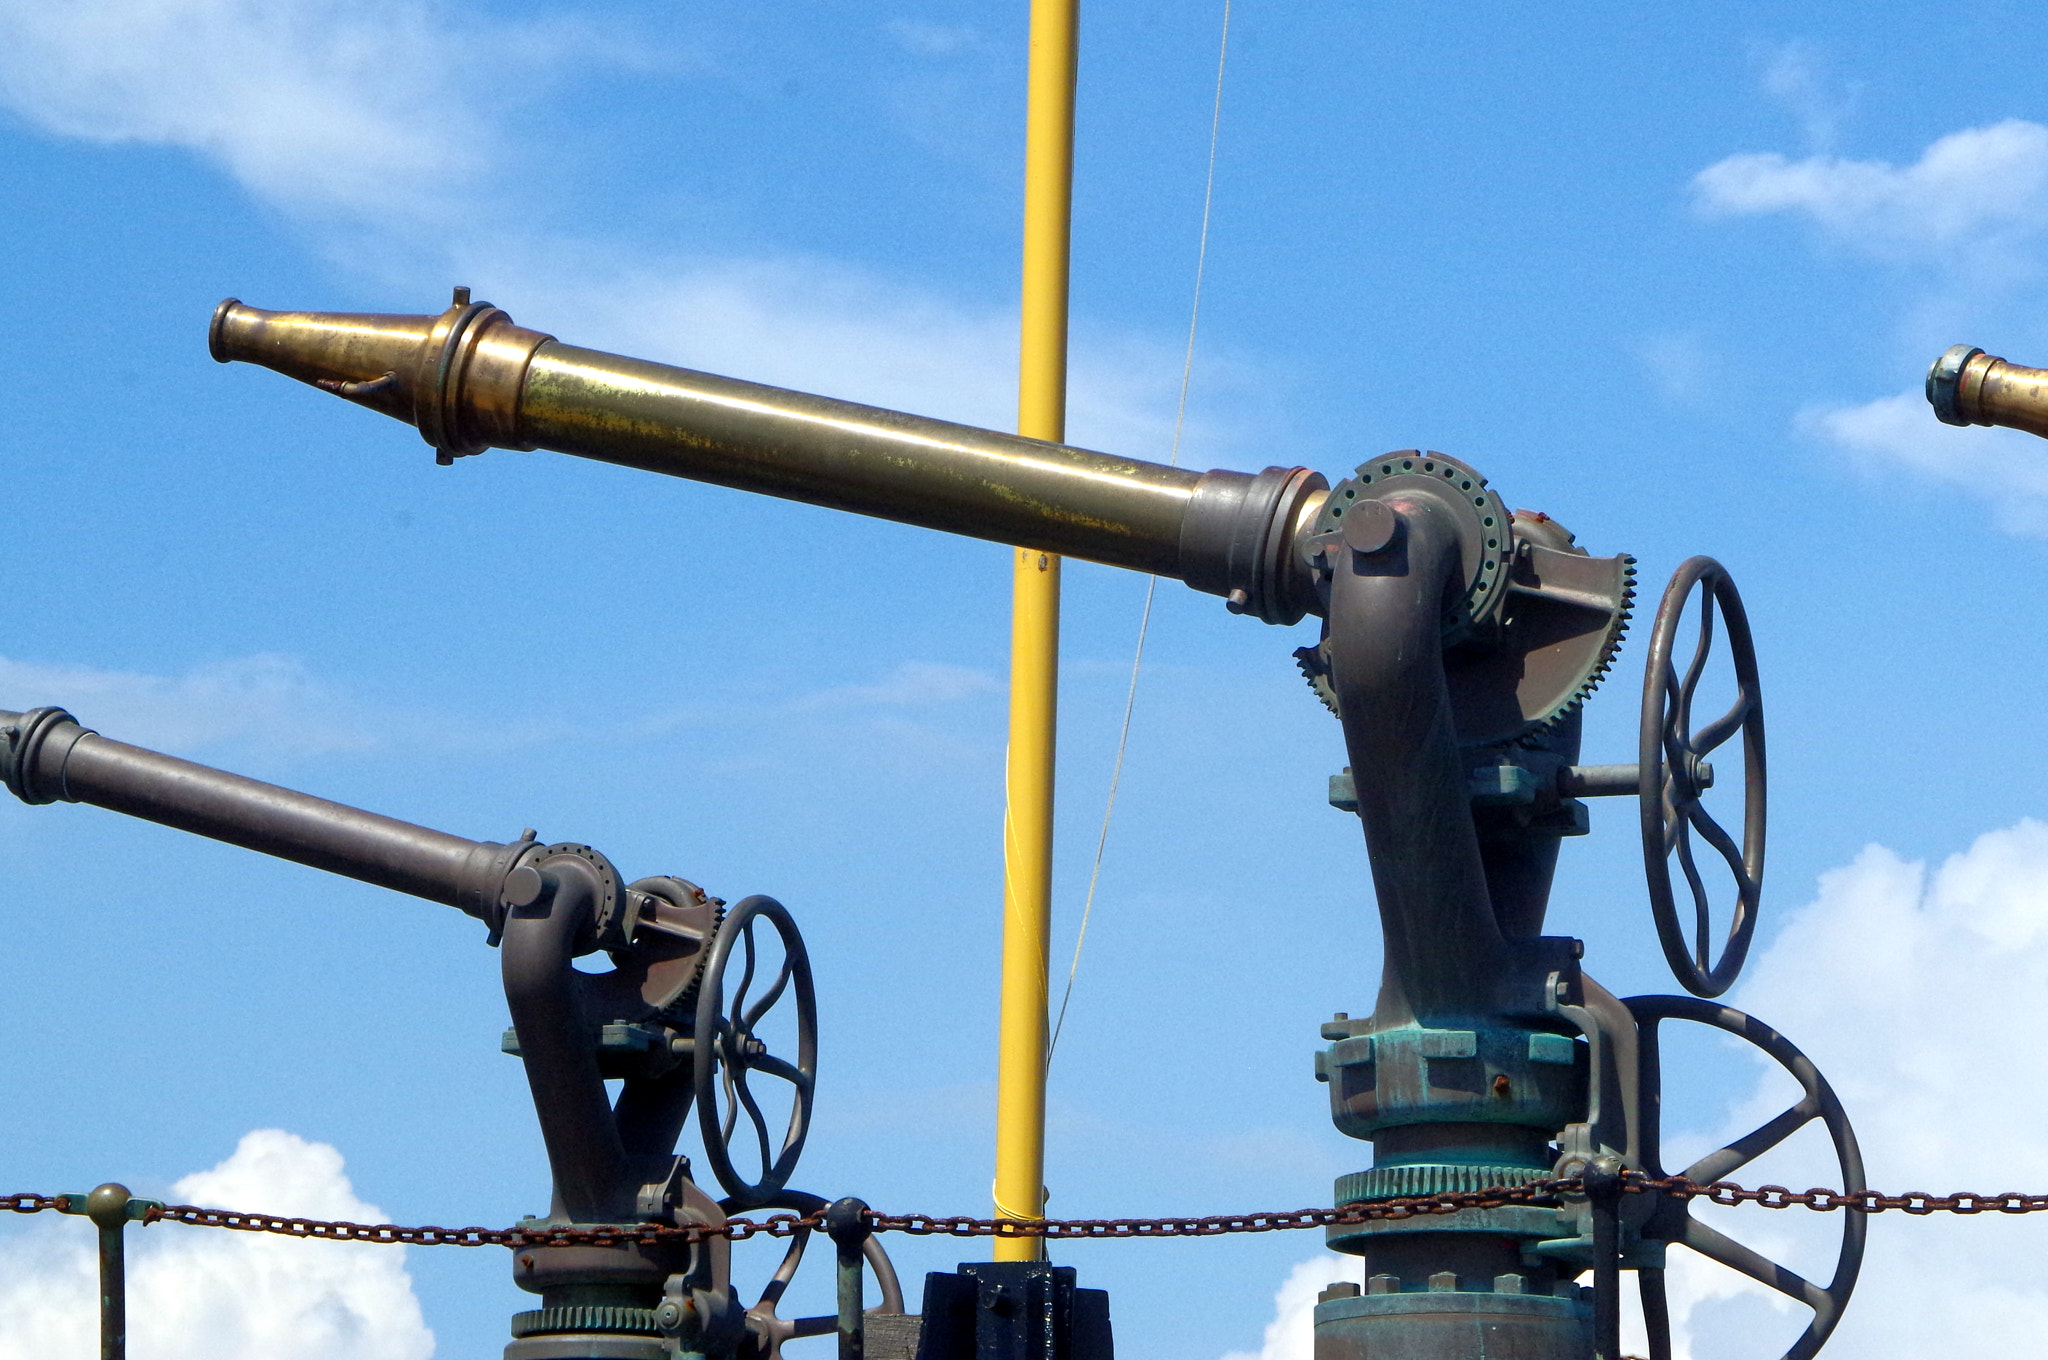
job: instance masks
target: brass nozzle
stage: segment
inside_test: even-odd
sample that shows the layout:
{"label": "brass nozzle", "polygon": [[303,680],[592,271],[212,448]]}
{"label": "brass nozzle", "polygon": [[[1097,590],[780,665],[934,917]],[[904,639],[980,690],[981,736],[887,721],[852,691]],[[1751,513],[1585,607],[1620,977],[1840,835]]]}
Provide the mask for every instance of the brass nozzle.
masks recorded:
{"label": "brass nozzle", "polygon": [[2048,438],[2048,370],[2021,367],[1971,346],[1956,345],[1944,353],[1930,368],[1926,381],[1926,397],[1940,420],[1951,425],[2006,426]]}
{"label": "brass nozzle", "polygon": [[457,288],[452,305],[438,316],[265,311],[229,298],[215,310],[209,332],[209,351],[218,362],[244,361],[264,366],[415,425],[443,462],[492,447],[525,447],[514,434],[519,389],[534,352],[554,337],[515,326],[507,314],[489,304],[471,302],[468,288]]}
{"label": "brass nozzle", "polygon": [[1198,472],[575,347],[513,324],[505,314],[457,289],[453,304],[440,315],[359,315],[261,311],[230,299],[214,315],[209,341],[214,358],[261,364],[417,426],[443,462],[492,447],[558,452],[1132,569],[1177,577],[1258,617],[1289,624],[1320,605],[1311,571],[1297,546],[1315,520],[1328,484],[1306,468]]}

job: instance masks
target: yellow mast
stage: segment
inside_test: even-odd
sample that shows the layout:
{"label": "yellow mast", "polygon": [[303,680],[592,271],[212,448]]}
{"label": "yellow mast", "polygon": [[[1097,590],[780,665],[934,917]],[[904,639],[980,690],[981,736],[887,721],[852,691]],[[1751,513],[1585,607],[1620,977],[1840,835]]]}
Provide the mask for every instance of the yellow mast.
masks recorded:
{"label": "yellow mast", "polygon": [[[1050,912],[1061,558],[1019,549],[1014,555],[1012,656],[1004,845],[1005,875],[994,1202],[998,1217],[1042,1218]],[[1065,420],[1073,131],[1078,0],[1031,0],[1021,298],[1019,433],[1042,440],[1064,441]],[[997,1239],[993,1242],[997,1260],[1029,1260],[1042,1256],[1042,1239]]]}

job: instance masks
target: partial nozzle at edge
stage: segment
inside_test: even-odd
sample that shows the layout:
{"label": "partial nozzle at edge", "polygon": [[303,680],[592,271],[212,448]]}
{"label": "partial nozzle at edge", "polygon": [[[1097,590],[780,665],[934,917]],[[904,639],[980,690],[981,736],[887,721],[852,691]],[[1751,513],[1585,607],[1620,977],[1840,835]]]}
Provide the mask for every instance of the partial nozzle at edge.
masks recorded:
{"label": "partial nozzle at edge", "polygon": [[2004,426],[2048,438],[2048,370],[2022,367],[1972,346],[1956,345],[1944,352],[1928,370],[1925,389],[1927,399],[1939,421],[1956,426]]}

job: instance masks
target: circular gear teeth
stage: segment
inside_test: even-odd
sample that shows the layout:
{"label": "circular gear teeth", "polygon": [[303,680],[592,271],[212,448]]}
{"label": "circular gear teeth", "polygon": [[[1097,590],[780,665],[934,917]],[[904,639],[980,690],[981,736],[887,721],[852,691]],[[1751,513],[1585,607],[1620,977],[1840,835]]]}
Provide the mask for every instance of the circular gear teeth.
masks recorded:
{"label": "circular gear teeth", "polygon": [[1547,735],[1584,705],[1608,674],[1623,642],[1631,620],[1636,591],[1636,558],[1624,554],[1622,586],[1618,604],[1602,639],[1597,660],[1574,690],[1554,712],[1522,739],[1527,743]]}
{"label": "circular gear teeth", "polygon": [[[1446,618],[1445,666],[1460,744],[1469,748],[1541,742],[1585,703],[1610,669],[1628,628],[1635,594],[1635,562],[1628,555],[1594,558],[1575,545],[1571,534],[1542,514],[1514,511],[1499,578],[1484,570],[1485,554],[1457,618]],[[1350,490],[1352,504],[1377,483],[1366,475],[1412,477],[1405,460],[1433,479],[1453,471],[1458,492],[1474,497],[1473,509],[1482,511],[1498,500],[1475,472],[1441,454],[1409,454],[1362,466],[1360,478],[1332,491],[1334,501]],[[1325,707],[1341,719],[1327,630],[1319,643],[1293,653],[1301,674]],[[1333,532],[1339,511],[1325,511],[1323,530]],[[1468,473],[1475,485],[1469,493],[1462,483]],[[1474,632],[1473,623],[1482,618],[1487,626]]]}
{"label": "circular gear teeth", "polygon": [[1316,645],[1299,648],[1293,654],[1297,665],[1309,686],[1330,713],[1341,719],[1341,712],[1330,676],[1330,668],[1325,643],[1320,642]]}

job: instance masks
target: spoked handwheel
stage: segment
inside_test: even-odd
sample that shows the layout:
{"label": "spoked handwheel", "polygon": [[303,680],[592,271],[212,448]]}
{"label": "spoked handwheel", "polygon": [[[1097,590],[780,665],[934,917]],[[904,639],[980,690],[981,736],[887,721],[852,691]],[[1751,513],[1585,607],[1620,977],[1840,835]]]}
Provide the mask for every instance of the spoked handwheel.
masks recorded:
{"label": "spoked handwheel", "polygon": [[[1735,1035],[1762,1049],[1798,1081],[1803,1095],[1791,1107],[1749,1133],[1697,1160],[1678,1174],[1702,1186],[1726,1178],[1813,1121],[1821,1121],[1834,1145],[1844,1193],[1855,1194],[1867,1189],[1861,1155],[1846,1113],[1825,1078],[1802,1052],[1767,1025],[1735,1009],[1687,996],[1640,996],[1623,1002],[1637,1019],[1641,1089],[1645,1098],[1642,1170],[1652,1177],[1663,1177],[1656,1096],[1660,1089],[1658,1026],[1663,1020],[1684,1020],[1708,1025]],[[1645,1238],[1681,1245],[1739,1272],[1809,1307],[1815,1316],[1782,1360],[1809,1360],[1834,1330],[1853,1290],[1862,1261],[1868,1225],[1866,1214],[1843,1211],[1841,1243],[1830,1282],[1818,1286],[1691,1216],[1689,1201],[1661,1196],[1640,1233]],[[1669,1322],[1662,1269],[1643,1269],[1638,1276],[1652,1360],[1671,1360]]]}
{"label": "spoked handwheel", "polygon": [[[834,1315],[787,1319],[779,1316],[777,1308],[802,1261],[812,1230],[800,1227],[792,1236],[784,1257],[755,1304],[746,1311],[749,1349],[742,1349],[742,1360],[782,1360],[781,1347],[787,1340],[832,1333],[838,1320]],[[895,1267],[876,1236],[871,1235],[862,1243],[865,1259],[876,1280],[882,1301],[865,1311],[870,1315],[901,1315],[904,1310],[904,1299]],[[730,1215],[748,1209],[783,1209],[810,1216],[826,1207],[828,1202],[818,1195],[784,1189],[764,1202],[744,1206],[734,1199],[723,1200],[721,1207]]]}
{"label": "spoked handwheel", "polygon": [[[815,1080],[817,1031],[815,994],[807,951],[788,911],[772,898],[754,895],[729,910],[714,939],[697,996],[694,1035],[698,1059],[694,1065],[695,1099],[707,1160],[736,1212],[769,1205],[788,1183],[808,1131]],[[787,996],[795,1007],[795,1059],[774,1055],[757,1034],[766,1016]],[[789,1085],[790,1115],[778,1140],[750,1082],[760,1075]],[[763,960],[771,951],[756,938],[761,923],[772,926],[779,949],[779,962]],[[733,1147],[736,1134],[743,1148],[744,1175],[736,1165]]]}
{"label": "spoked handwheel", "polygon": [[[1755,930],[1764,866],[1767,789],[1763,718],[1754,646],[1742,602],[1725,568],[1709,557],[1694,556],[1677,569],[1657,611],[1646,667],[1639,734],[1639,802],[1648,891],[1662,948],[1680,984],[1700,997],[1724,993],[1742,969]],[[1740,844],[1701,806],[1701,794],[1716,781],[1707,757],[1739,732],[1742,736],[1743,802]],[[1693,706],[1714,645],[1716,613],[1723,619],[1737,693],[1731,708],[1707,724],[1695,727]],[[1714,959],[1709,892],[1694,855],[1695,835],[1720,856],[1735,880],[1735,902],[1718,961]],[[1681,671],[1674,654],[1684,616],[1697,588],[1700,603],[1692,653]],[[1691,940],[1674,896],[1671,863],[1677,860],[1692,902]]]}

